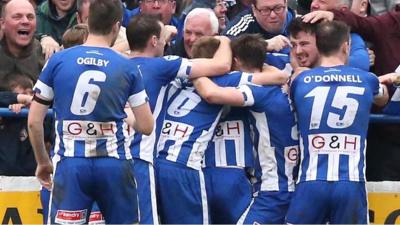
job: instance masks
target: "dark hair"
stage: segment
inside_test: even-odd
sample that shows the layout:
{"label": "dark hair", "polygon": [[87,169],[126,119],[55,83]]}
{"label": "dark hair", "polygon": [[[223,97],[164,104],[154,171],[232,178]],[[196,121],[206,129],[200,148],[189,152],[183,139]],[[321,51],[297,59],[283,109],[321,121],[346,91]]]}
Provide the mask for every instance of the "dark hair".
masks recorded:
{"label": "dark hair", "polygon": [[307,23],[303,22],[302,18],[300,17],[296,17],[298,18],[293,19],[289,25],[288,28],[289,35],[296,38],[297,35],[302,31],[309,34],[315,34],[317,25],[315,24]]}
{"label": "dark hair", "polygon": [[26,75],[21,74],[17,73],[12,74],[8,75],[9,79],[8,77],[7,83],[10,90],[12,90],[19,86],[23,89],[32,89],[33,87],[33,81]]}
{"label": "dark hair", "polygon": [[267,43],[263,38],[261,34],[243,34],[231,41],[231,47],[233,56],[238,58],[242,62],[243,66],[253,69],[257,68],[258,69],[262,69],[265,60]]}
{"label": "dark hair", "polygon": [[94,34],[101,35],[106,35],[111,32],[114,25],[115,24],[122,21],[123,12],[123,8],[120,0],[96,0],[90,4],[89,11],[88,23],[89,27],[89,32]]}
{"label": "dark hair", "polygon": [[334,54],[339,51],[342,44],[349,40],[350,34],[350,30],[349,26],[342,22],[338,21],[332,21],[330,22],[323,22],[317,25],[316,36],[316,41],[317,47],[321,55],[330,56]]}
{"label": "dark hair", "polygon": [[220,42],[219,40],[213,37],[209,36],[204,36],[195,41],[195,42],[192,47],[192,58],[213,58],[214,55],[218,48],[219,48]]}
{"label": "dark hair", "polygon": [[[258,0],[251,0],[251,3],[254,5],[256,5]],[[284,0],[284,4],[286,4],[288,0]]]}
{"label": "dark hair", "polygon": [[72,27],[66,30],[62,37],[62,44],[65,50],[66,48],[72,47],[76,45],[80,45],[84,43],[86,40],[88,36],[88,28],[87,24],[77,24]]}
{"label": "dark hair", "polygon": [[160,38],[161,31],[162,29],[161,25],[160,16],[158,15],[139,14],[132,19],[129,23],[126,30],[126,34],[129,45],[131,50],[142,50],[146,48],[148,40],[154,35],[158,38]]}

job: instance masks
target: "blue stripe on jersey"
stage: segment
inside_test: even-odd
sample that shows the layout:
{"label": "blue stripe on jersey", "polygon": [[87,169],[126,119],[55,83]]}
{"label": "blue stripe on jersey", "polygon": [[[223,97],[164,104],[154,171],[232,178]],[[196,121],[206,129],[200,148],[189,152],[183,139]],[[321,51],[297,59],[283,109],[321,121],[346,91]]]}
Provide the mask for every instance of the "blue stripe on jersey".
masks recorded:
{"label": "blue stripe on jersey", "polygon": [[254,168],[253,146],[250,134],[249,114],[248,109],[232,107],[225,118],[221,119],[216,129],[213,139],[209,144],[204,156],[205,166],[208,167],[219,167],[232,166]]}
{"label": "blue stripe on jersey", "polygon": [[393,93],[392,97],[388,103],[383,110],[382,110],[384,114],[395,115],[400,115],[400,89],[398,86],[397,88],[391,87]]}
{"label": "blue stripe on jersey", "polygon": [[155,144],[158,138],[162,123],[162,119],[164,118],[165,109],[164,105],[166,89],[169,83],[177,77],[186,78],[190,75],[191,69],[191,65],[188,60],[177,56],[168,56],[164,57],[153,58],[143,57],[136,57],[129,60],[136,64],[143,77],[144,86],[147,94],[150,100],[149,102],[152,113],[155,120],[155,125],[154,130],[150,136],[142,136],[142,134],[136,133],[130,146],[132,155],[135,158],[139,158],[145,161],[152,163],[155,156]]}
{"label": "blue stripe on jersey", "polygon": [[[168,104],[157,148],[159,152],[159,157],[188,166],[195,169],[201,169],[201,162],[208,144],[212,137],[216,126],[222,111],[222,105],[210,105],[200,97],[190,83],[186,81],[180,84],[176,83],[170,85],[175,86],[167,96],[171,96]],[[245,78],[239,71],[228,75],[212,78],[214,82],[221,86],[232,86],[234,87],[247,80],[247,75]],[[167,145],[173,140],[174,145]],[[175,94],[171,92],[176,91]]]}
{"label": "blue stripe on jersey", "polygon": [[[129,151],[122,147],[126,141],[122,133],[122,122],[125,117],[124,107],[129,98],[137,100],[133,104],[143,104],[148,96],[141,94],[144,89],[141,76],[135,67],[129,64],[127,59],[110,49],[97,47],[77,46],[53,55],[44,68],[34,89],[39,92],[49,95],[54,91],[54,108],[58,134],[56,142],[59,146],[55,147],[57,154],[72,157],[96,157],[103,153],[97,150],[97,146],[107,150],[106,156],[124,159],[131,157]],[[108,139],[105,145],[97,142],[102,139]],[[80,141],[85,140],[85,145]]]}
{"label": "blue stripe on jersey", "polygon": [[320,67],[301,73],[293,82],[291,88],[292,98],[296,109],[301,139],[301,150],[302,160],[300,169],[299,182],[313,180],[342,181],[365,181],[365,161],[366,135],[368,127],[370,109],[375,95],[379,93],[379,82],[375,75],[347,66]]}
{"label": "blue stripe on jersey", "polygon": [[257,152],[255,171],[257,182],[255,186],[256,190],[265,191],[294,191],[294,186],[295,169],[298,161],[298,143],[296,129],[297,131],[296,121],[292,110],[289,101],[287,94],[283,93],[279,86],[262,87],[249,85],[253,95],[255,104],[250,107],[251,116],[250,121],[254,130],[254,146]]}

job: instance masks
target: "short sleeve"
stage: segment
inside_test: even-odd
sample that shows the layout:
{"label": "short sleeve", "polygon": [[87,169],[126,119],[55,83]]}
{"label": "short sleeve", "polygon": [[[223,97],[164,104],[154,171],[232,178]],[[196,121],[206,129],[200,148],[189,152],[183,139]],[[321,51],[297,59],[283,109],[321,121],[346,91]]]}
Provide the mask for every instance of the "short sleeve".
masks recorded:
{"label": "short sleeve", "polygon": [[56,54],[48,60],[44,66],[38,80],[33,88],[34,92],[39,94],[46,98],[46,99],[51,100],[54,98],[54,89],[53,91],[54,85],[54,71],[57,65],[61,62],[61,58],[57,56],[61,55],[60,54]]}
{"label": "short sleeve", "polygon": [[128,100],[129,105],[132,107],[136,107],[146,103],[149,100],[144,88],[144,84],[143,83],[142,78],[139,72],[136,71],[132,73],[133,79],[132,85],[131,87],[130,94]]}

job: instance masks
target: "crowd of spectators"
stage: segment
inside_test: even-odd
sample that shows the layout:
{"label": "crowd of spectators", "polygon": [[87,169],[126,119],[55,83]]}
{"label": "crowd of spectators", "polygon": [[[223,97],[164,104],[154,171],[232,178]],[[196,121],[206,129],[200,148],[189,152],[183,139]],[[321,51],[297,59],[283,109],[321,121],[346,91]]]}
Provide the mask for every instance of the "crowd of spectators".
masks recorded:
{"label": "crowd of spectators", "polygon": [[[381,75],[394,72],[400,66],[400,9],[399,0],[327,0],[323,1],[315,0],[147,0],[124,0],[124,16],[122,25],[126,26],[131,18],[141,13],[148,14],[159,14],[164,24],[171,25],[170,30],[177,34],[169,42],[165,50],[165,54],[192,58],[191,49],[196,40],[203,36],[212,36],[220,34],[233,38],[245,33],[260,33],[267,42],[269,54],[266,58],[266,63],[281,61],[275,65],[284,70],[290,62],[290,46],[288,27],[291,21],[298,15],[303,15],[311,11],[315,13],[306,15],[305,20],[332,19],[346,22],[352,29],[352,46],[349,65]],[[0,59],[0,86],[2,107],[18,103],[17,94],[30,94],[25,91],[31,89],[47,60],[54,53],[68,47],[69,42],[76,42],[76,38],[87,35],[87,26],[88,8],[93,0],[1,0]],[[400,140],[397,136],[400,130],[398,125],[372,124],[370,128],[368,139],[367,162],[367,178],[371,180],[400,180]],[[27,137],[26,126],[26,118],[10,118],[2,117],[0,121],[0,175],[34,175],[34,162],[32,150]],[[125,30],[121,30],[121,35],[112,48],[124,55],[129,50]],[[21,107],[28,107],[30,102],[25,99],[20,101],[23,105],[9,106],[17,113]],[[193,8],[206,8],[203,12],[187,15]],[[218,21],[211,21],[207,14],[215,13]],[[48,139],[49,146],[51,142],[51,131],[49,131]],[[389,90],[393,94],[394,88]],[[381,113],[380,108],[375,111]]]}

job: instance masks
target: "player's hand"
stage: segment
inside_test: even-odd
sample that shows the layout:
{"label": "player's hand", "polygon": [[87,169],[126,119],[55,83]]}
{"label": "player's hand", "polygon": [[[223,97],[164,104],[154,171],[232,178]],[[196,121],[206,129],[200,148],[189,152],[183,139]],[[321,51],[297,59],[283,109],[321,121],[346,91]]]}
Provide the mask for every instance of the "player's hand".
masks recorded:
{"label": "player's hand", "polygon": [[270,39],[266,40],[267,44],[267,51],[278,51],[282,50],[282,49],[287,47],[291,47],[291,46],[290,42],[288,38],[282,35],[278,35]]}
{"label": "player's hand", "polygon": [[32,101],[33,97],[34,96],[23,94],[19,94],[18,93],[17,98],[18,103],[24,104],[27,107],[29,107]]}
{"label": "player's hand", "polygon": [[385,84],[394,84],[399,85],[400,83],[400,74],[398,73],[389,73],[378,77],[380,83]]}
{"label": "player's hand", "polygon": [[215,36],[213,37],[221,41],[222,42],[230,43],[230,39],[226,36],[222,35],[218,36]]}
{"label": "player's hand", "polygon": [[302,15],[303,22],[308,23],[315,23],[322,20],[331,21],[334,19],[334,15],[332,12],[328,11],[322,11],[318,10],[318,11],[311,12],[303,16]]}
{"label": "player's hand", "polygon": [[375,62],[375,58],[376,58],[374,51],[368,48],[367,49],[369,56],[369,58],[370,66],[374,66]]}
{"label": "player's hand", "polygon": [[13,104],[9,105],[9,109],[13,112],[16,113],[20,113],[22,108],[26,107],[25,106],[24,104],[17,103],[19,104]]}
{"label": "player's hand", "polygon": [[165,36],[166,43],[170,43],[171,40],[177,35],[178,31],[176,27],[171,25],[166,25],[164,26],[166,31]]}
{"label": "player's hand", "polygon": [[35,174],[41,185],[50,191],[51,191],[52,187],[52,178],[51,174],[53,173],[53,167],[50,161],[48,163],[42,164],[38,164],[36,170]]}
{"label": "player's hand", "polygon": [[61,50],[61,46],[51,37],[50,36],[46,36],[42,38],[40,42],[42,48],[42,52],[45,56],[45,60],[47,61],[54,53],[59,51]]}

